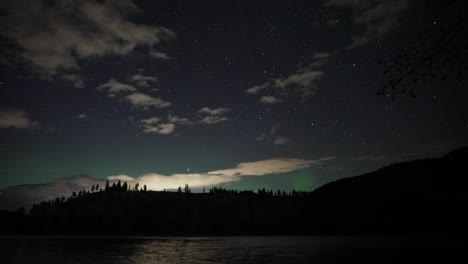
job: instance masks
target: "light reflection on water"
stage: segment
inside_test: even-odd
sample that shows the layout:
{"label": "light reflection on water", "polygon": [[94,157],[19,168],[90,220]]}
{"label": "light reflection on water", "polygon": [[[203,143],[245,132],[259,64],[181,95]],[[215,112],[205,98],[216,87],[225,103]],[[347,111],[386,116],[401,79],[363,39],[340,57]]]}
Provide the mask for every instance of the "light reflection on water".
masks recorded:
{"label": "light reflection on water", "polygon": [[186,238],[110,238],[87,237],[49,238],[45,237],[27,238],[10,237],[12,238],[0,238],[1,263],[45,263],[49,264],[78,263],[110,263],[114,264],[137,263],[145,264],[154,263],[225,263],[230,264],[247,263],[349,263],[353,262],[368,263],[398,263],[412,261],[420,262],[426,259],[434,260],[439,257],[445,262],[450,255],[455,257],[455,247],[450,245],[451,241],[446,239],[390,238],[329,237],[246,237]]}

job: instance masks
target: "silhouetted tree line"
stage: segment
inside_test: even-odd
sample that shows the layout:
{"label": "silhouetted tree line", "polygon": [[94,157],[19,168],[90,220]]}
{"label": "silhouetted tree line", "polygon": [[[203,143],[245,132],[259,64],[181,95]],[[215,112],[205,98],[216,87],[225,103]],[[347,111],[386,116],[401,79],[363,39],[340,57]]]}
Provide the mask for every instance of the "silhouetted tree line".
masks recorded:
{"label": "silhouetted tree line", "polygon": [[[107,179],[104,190],[106,192],[117,192],[136,191],[142,191],[146,192],[147,191],[147,187],[145,184],[141,189],[139,183],[137,183],[133,186],[129,186],[127,182],[121,182],[120,180],[116,182],[114,181],[111,186],[110,183]],[[99,190],[100,191],[104,191],[101,189],[99,189],[99,185],[98,183],[95,187],[94,184],[91,188],[91,192]]]}
{"label": "silhouetted tree line", "polygon": [[[107,180],[104,189],[99,187],[99,184],[91,186],[90,190],[82,189],[78,193],[74,192],[67,198],[63,196],[61,197],[33,204],[31,212],[40,211],[44,208],[53,207],[58,207],[73,199],[76,199],[97,192],[111,193],[134,192],[148,192],[146,184],[140,190],[138,182],[133,186],[129,186],[127,182],[116,181],[111,184]],[[288,196],[292,197],[305,196],[311,193],[310,192],[298,191],[294,189],[290,192],[278,190],[275,192],[272,190],[258,189],[256,193],[250,190],[231,190],[221,187],[214,186],[209,189],[209,195],[228,195],[232,196],[239,195],[252,195],[268,197],[269,196],[282,196],[286,197]],[[183,191],[181,186],[178,186],[177,193],[182,193],[190,194],[191,190],[188,184],[185,184]],[[162,192],[166,192],[165,188]]]}
{"label": "silhouetted tree line", "polygon": [[468,155],[468,148],[462,148],[440,158],[400,163],[386,167],[374,172],[329,183],[311,192],[298,191],[294,190],[290,192],[261,189],[254,191],[227,190],[221,187],[212,187],[208,192],[192,193],[188,184],[174,192],[165,191],[150,191],[122,183],[107,183],[103,190],[97,185],[88,190],[83,190],[68,198],[62,197],[35,204],[27,214],[23,207],[13,212],[0,210],[0,234],[7,234],[116,235],[287,235],[406,234],[443,234],[458,235],[467,234],[468,218],[464,211],[468,202],[466,191],[466,181],[460,172],[464,171]]}
{"label": "silhouetted tree line", "polygon": [[[294,189],[290,192],[284,192],[286,191],[277,190],[275,193],[272,189],[268,190],[264,188],[260,189],[258,189],[256,194],[260,196],[304,196],[308,194],[310,194],[310,192],[300,191],[298,191]],[[254,192],[250,190],[241,190],[243,191],[235,190],[228,190],[222,187],[218,187],[214,186],[209,191],[210,194],[220,194],[241,195],[250,195],[254,194]]]}
{"label": "silhouetted tree line", "polygon": [[35,204],[28,214],[18,215],[24,224],[20,232],[31,234],[96,234],[115,235],[119,234],[184,235],[215,235],[260,234],[300,234],[305,230],[299,227],[306,225],[302,213],[307,211],[307,197],[311,192],[296,192],[284,193],[280,191],[279,195],[271,190],[260,189],[258,193],[251,191],[228,190],[221,187],[212,187],[208,193],[192,193],[187,185],[175,192],[161,191],[127,191],[123,188],[124,184],[116,183],[101,191],[82,191],[67,198],[63,197]]}

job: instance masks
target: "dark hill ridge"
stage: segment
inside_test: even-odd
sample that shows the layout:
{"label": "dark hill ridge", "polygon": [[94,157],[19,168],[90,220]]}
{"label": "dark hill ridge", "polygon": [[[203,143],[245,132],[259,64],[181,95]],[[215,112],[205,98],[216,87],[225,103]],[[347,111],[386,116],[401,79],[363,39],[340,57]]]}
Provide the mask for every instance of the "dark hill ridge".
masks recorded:
{"label": "dark hill ridge", "polygon": [[319,232],[332,233],[388,233],[392,234],[405,233],[431,234],[436,233],[455,234],[467,231],[466,224],[468,219],[464,211],[468,204],[467,180],[466,165],[468,161],[468,147],[462,147],[442,157],[405,162],[387,166],[376,171],[359,176],[341,179],[327,184],[315,190],[311,195],[315,210],[325,217],[320,217],[315,221],[322,227]]}
{"label": "dark hill ridge", "polygon": [[363,197],[370,199],[416,199],[425,198],[429,199],[438,198],[455,198],[458,196],[466,196],[467,171],[468,159],[468,147],[463,147],[457,149],[442,157],[429,159],[418,160],[394,164],[380,169],[376,171],[359,176],[341,179],[324,185],[318,188],[313,192],[315,197],[320,197],[323,199],[343,199]]}
{"label": "dark hill ridge", "polygon": [[58,199],[35,205],[27,215],[20,211],[12,212],[0,211],[0,233],[52,234],[103,235],[252,235],[373,234],[467,234],[466,224],[468,219],[464,211],[468,204],[465,165],[468,160],[468,148],[464,147],[456,150],[441,158],[419,160],[391,165],[374,172],[355,177],[342,179],[325,185],[312,192],[272,193],[267,191],[249,192],[228,191],[223,189],[214,189],[209,193],[192,193],[125,191],[121,189],[111,189],[100,192],[87,193],[67,199]]}

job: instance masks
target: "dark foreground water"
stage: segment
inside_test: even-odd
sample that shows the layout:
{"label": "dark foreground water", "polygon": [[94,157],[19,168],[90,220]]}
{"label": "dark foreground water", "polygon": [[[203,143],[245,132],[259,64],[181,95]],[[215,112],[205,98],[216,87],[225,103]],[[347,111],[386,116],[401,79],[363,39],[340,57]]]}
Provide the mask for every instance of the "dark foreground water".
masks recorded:
{"label": "dark foreground water", "polygon": [[132,263],[159,263],[163,264],[170,263],[286,263],[412,263],[462,263],[463,251],[462,242],[444,238],[431,238],[342,237],[207,237],[200,238],[190,237],[171,238],[149,237],[134,238],[64,237],[2,237],[0,241],[0,263],[45,263],[49,264],[82,263],[107,263],[111,264]]}

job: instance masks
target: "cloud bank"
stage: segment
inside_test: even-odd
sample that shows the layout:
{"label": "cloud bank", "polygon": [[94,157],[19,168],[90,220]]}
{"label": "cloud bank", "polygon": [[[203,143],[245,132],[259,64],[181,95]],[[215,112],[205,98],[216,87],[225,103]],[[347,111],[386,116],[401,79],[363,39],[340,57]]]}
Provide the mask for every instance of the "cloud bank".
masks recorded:
{"label": "cloud bank", "polygon": [[77,119],[82,120],[84,121],[89,120],[89,116],[85,114],[79,114],[78,116],[77,114]]}
{"label": "cloud bank", "polygon": [[149,109],[150,107],[159,108],[165,108],[169,107],[172,103],[162,100],[162,99],[150,96],[150,95],[139,92],[138,92],[127,95],[125,98],[126,101],[130,103],[133,107],[145,110]]}
{"label": "cloud bank", "polygon": [[149,87],[150,85],[150,83],[154,83],[158,82],[158,78],[154,76],[147,76],[139,74],[135,74],[129,78],[129,81],[133,82],[137,85],[141,87]]}
{"label": "cloud bank", "polygon": [[362,46],[378,38],[382,37],[386,34],[400,25],[401,16],[410,6],[410,0],[396,0],[392,1],[380,0],[328,0],[325,4],[326,7],[345,9],[351,10],[353,13],[352,19],[354,24],[359,25],[364,27],[364,32],[361,34],[353,36],[351,44],[349,44],[348,49],[350,49]]}
{"label": "cloud bank", "polygon": [[222,115],[230,112],[231,110],[228,108],[218,108],[212,109],[208,107],[202,107],[198,112],[198,113],[210,115]]}
{"label": "cloud bank", "polygon": [[145,119],[139,121],[141,129],[143,127],[143,133],[154,133],[158,134],[167,135],[173,133],[177,126],[188,126],[203,125],[207,126],[216,124],[227,121],[230,119],[224,115],[228,113],[232,110],[229,108],[216,108],[212,109],[208,107],[204,107],[196,112],[197,116],[188,118],[189,117],[180,117],[176,115],[168,114],[167,119],[163,117],[152,117]]}
{"label": "cloud bank", "polygon": [[0,129],[4,128],[8,128],[25,129],[37,127],[39,124],[39,122],[32,121],[29,117],[27,112],[21,110],[13,109],[12,109],[4,111],[0,111]]}
{"label": "cloud bank", "polygon": [[[159,59],[163,59],[168,56],[161,52],[154,53],[153,49],[155,45],[163,41],[168,41],[176,37],[173,31],[163,27],[137,24],[129,20],[131,16],[141,11],[131,0],[110,0],[102,1],[80,0],[38,1],[16,0],[5,0],[0,2],[0,7],[3,13],[0,17],[1,36],[8,40],[17,47],[17,57],[34,67],[37,72],[48,78],[57,74],[62,74],[66,71],[75,71],[80,69],[80,59],[95,58],[112,55],[127,55],[138,47],[147,47],[151,56]],[[83,86],[76,75],[70,79],[76,86]]]}
{"label": "cloud bank", "polygon": [[284,102],[293,94],[298,95],[301,99],[301,101],[305,101],[315,94],[318,87],[317,82],[324,78],[325,73],[319,68],[325,65],[331,54],[323,52],[314,54],[314,60],[309,65],[297,68],[296,71],[285,76],[281,76],[274,78],[272,78],[265,83],[247,88],[246,93],[255,95],[259,94],[260,95],[259,103],[266,105],[277,104]]}
{"label": "cloud bank", "polygon": [[100,186],[104,186],[105,181],[92,178],[84,175],[62,179],[50,183],[40,184],[21,185],[10,187],[0,191],[0,209],[6,209],[13,210],[22,206],[28,208],[34,203],[63,196],[68,197],[74,192],[78,192],[84,189],[90,190],[89,189],[92,185],[99,184]]}
{"label": "cloud bank", "polygon": [[[172,103],[164,100],[139,91],[135,86],[128,84],[122,83],[118,81],[111,77],[107,82],[100,85],[95,88],[99,91],[107,92],[108,96],[109,97],[119,101],[120,102],[127,102],[131,104],[134,109],[145,110],[152,108],[165,108],[170,107]],[[153,83],[157,82],[158,78],[151,76],[145,76],[136,74],[130,77],[129,80],[139,86],[145,88],[149,87],[149,83]]]}
{"label": "cloud bank", "polygon": [[283,100],[279,98],[272,96],[262,96],[259,101],[260,103],[265,104],[275,104],[283,102]]}
{"label": "cloud bank", "polygon": [[[275,174],[286,173],[304,169],[313,166],[317,166],[335,158],[331,157],[325,157],[316,160],[312,160],[289,158],[275,158],[251,162],[243,162],[232,168],[218,170],[201,173],[188,173],[165,175],[157,173],[149,173],[134,177],[123,174],[109,176],[106,180],[113,181],[125,181],[132,186],[137,183],[141,186],[146,185],[149,190],[177,189],[180,186],[187,184],[192,188],[199,188],[241,181],[243,177],[260,176],[265,176]],[[62,196],[68,197],[74,192],[78,192],[84,189],[89,190],[92,185],[99,184],[102,188],[105,184],[105,180],[96,179],[86,176],[81,176],[63,179],[51,183],[14,186],[0,191],[0,209],[15,209],[21,206],[29,207],[34,203]]]}
{"label": "cloud bank", "polygon": [[110,78],[107,82],[100,85],[96,88],[99,91],[107,91],[110,97],[114,97],[118,94],[128,92],[136,92],[137,90],[134,86],[122,83],[117,81],[113,78]]}
{"label": "cloud bank", "polygon": [[211,171],[204,173],[174,174],[168,175],[164,175],[156,173],[149,173],[134,178],[127,175],[116,175],[108,177],[109,180],[126,180],[130,185],[138,183],[142,186],[145,185],[152,190],[175,189],[186,184],[194,188],[198,188],[202,187],[235,182],[242,180],[242,177],[259,176],[263,176],[282,173],[286,173],[304,169],[313,166],[317,166],[323,163],[334,159],[334,157],[326,157],[314,160],[287,158],[275,158],[251,162],[245,162],[239,163],[236,167],[226,169]]}

